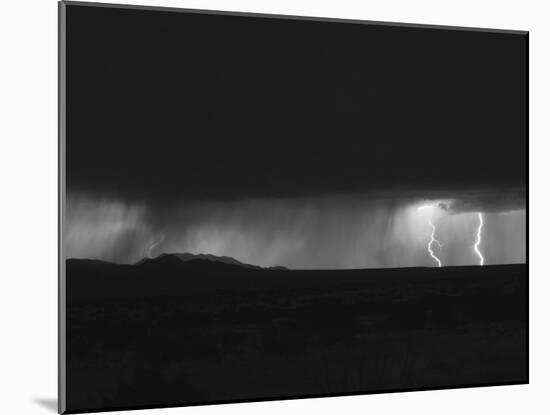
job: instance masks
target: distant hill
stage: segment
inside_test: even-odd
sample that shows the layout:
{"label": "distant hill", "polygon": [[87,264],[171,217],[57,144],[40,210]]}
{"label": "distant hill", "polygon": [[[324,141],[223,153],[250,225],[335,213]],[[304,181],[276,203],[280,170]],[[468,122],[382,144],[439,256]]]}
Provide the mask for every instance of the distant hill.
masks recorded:
{"label": "distant hill", "polygon": [[168,258],[169,262],[175,258],[183,262],[199,260],[223,263],[240,267],[259,270],[264,269],[275,269],[282,270],[288,268],[281,266],[269,267],[265,268],[260,266],[244,263],[239,261],[234,258],[227,256],[218,256],[210,254],[195,254],[184,252],[186,253],[181,253],[163,254],[155,258],[145,258],[139,261],[137,264],[141,264],[153,261],[165,260]]}
{"label": "distant hill", "polygon": [[[203,292],[209,290],[245,289],[264,286],[268,279],[264,278],[266,273],[277,274],[290,272],[285,267],[263,267],[244,263],[229,257],[219,257],[212,255],[183,253],[181,254],[163,254],[153,258],[145,258],[135,264],[118,264],[89,259],[67,259],[66,264],[67,287],[70,299],[88,298],[139,297],[162,296],[194,292]],[[267,285],[277,284],[275,279]]]}

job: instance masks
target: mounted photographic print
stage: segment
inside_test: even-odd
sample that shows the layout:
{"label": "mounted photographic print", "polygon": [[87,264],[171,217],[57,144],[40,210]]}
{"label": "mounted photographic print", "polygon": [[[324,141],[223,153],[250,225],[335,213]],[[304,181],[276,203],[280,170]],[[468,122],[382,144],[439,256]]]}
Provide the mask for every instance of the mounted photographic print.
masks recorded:
{"label": "mounted photographic print", "polygon": [[70,2],[59,3],[60,14],[60,412],[82,412],[528,383],[528,282],[527,261],[528,33],[524,32]]}

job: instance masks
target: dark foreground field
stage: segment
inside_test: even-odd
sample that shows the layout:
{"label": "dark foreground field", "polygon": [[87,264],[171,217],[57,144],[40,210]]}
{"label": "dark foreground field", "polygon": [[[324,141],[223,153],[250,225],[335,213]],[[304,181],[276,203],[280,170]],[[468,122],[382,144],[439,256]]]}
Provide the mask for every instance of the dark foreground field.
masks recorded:
{"label": "dark foreground field", "polygon": [[181,261],[170,254],[137,265],[118,265],[86,260],[68,260],[66,264],[67,286],[67,408],[72,411],[108,408],[161,406],[227,401],[354,393],[508,383],[527,382],[527,274],[525,265],[371,270],[305,271],[250,268],[205,260]]}

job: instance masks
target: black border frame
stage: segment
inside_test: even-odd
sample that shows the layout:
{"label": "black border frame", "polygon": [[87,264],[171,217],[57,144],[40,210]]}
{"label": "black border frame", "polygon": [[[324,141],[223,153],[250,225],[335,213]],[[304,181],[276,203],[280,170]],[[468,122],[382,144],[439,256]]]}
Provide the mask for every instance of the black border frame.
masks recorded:
{"label": "black border frame", "polygon": [[[83,1],[61,0],[58,3],[58,410],[59,414],[102,412],[144,409],[166,408],[239,403],[318,398],[355,396],[392,393],[430,391],[529,384],[530,374],[530,288],[529,255],[529,159],[530,142],[529,127],[530,120],[529,103],[530,76],[529,71],[530,50],[529,45],[530,32],[526,30],[515,30],[409,23],[306,16],[287,15],[185,8],[92,2]],[[66,187],[65,180],[66,108],[66,6],[100,7],[149,11],[194,13],[201,14],[279,19],[388,26],[413,28],[484,32],[521,35],[525,37],[526,47],[526,80],[525,91],[527,120],[526,125],[526,218],[526,294],[527,298],[526,307],[527,328],[526,333],[526,379],[522,382],[510,382],[471,384],[462,384],[440,387],[426,387],[343,393],[326,393],[272,397],[258,397],[246,399],[188,402],[177,402],[160,405],[144,405],[112,407],[84,410],[67,410],[66,375],[66,286],[63,242]]]}

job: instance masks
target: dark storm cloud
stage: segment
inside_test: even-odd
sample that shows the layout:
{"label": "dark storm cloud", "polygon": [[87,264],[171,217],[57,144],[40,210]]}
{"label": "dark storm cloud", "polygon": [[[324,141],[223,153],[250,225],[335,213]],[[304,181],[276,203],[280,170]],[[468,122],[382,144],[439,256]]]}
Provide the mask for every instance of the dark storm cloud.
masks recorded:
{"label": "dark storm cloud", "polygon": [[526,35],[459,31],[228,16],[68,6],[68,106],[67,183],[70,190],[130,200],[171,204],[185,200],[224,200],[245,197],[286,197],[378,192],[465,193],[477,194],[464,208],[493,204],[479,192],[512,192],[526,188]]}
{"label": "dark storm cloud", "polygon": [[511,211],[522,210],[526,208],[526,190],[524,187],[502,186],[494,186],[491,188],[476,188],[473,184],[469,189],[458,188],[453,190],[445,190],[445,191],[426,188],[414,191],[406,190],[394,192],[393,197],[403,200],[429,200],[438,205],[438,208],[444,211],[448,214],[455,214],[475,212],[507,212]]}
{"label": "dark storm cloud", "polygon": [[451,213],[478,212],[506,212],[526,209],[526,193],[525,188],[505,188],[481,189],[474,192],[462,193],[457,193],[456,198],[453,202],[447,205],[447,210]]}

